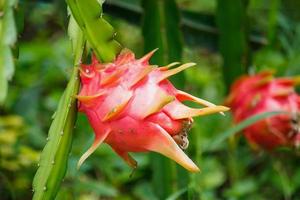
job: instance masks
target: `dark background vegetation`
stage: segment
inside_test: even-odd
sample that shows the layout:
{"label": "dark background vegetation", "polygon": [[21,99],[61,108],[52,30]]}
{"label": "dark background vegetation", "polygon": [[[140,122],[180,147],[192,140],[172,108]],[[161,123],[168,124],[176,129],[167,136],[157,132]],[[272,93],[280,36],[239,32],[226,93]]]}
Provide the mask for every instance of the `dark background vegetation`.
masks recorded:
{"label": "dark background vegetation", "polygon": [[[190,134],[190,146],[187,152],[190,156],[201,168],[201,173],[193,174],[185,172],[173,162],[152,154],[136,154],[139,166],[131,178],[131,169],[105,144],[94,153],[78,171],[76,165],[79,158],[93,141],[93,133],[85,117],[79,114],[67,173],[57,199],[117,199],[121,200],[138,199],[148,200],[157,199],[198,199],[209,200],[222,199],[261,200],[300,199],[300,180],[299,153],[285,148],[274,152],[254,152],[239,134],[222,143],[212,150],[210,144],[232,126],[230,114],[225,117],[218,115],[197,118]],[[218,0],[176,0],[179,9],[180,29],[170,32],[165,36],[155,26],[155,11],[149,10],[145,4],[143,9],[139,0],[106,0],[103,7],[105,16],[118,32],[117,38],[123,45],[135,52],[137,57],[141,57],[147,49],[153,49],[150,44],[155,37],[170,37],[174,34],[179,34],[183,37],[179,45],[173,44],[172,49],[179,52],[177,58],[183,62],[191,61],[196,62],[197,66],[184,72],[184,74],[173,79],[176,84],[190,93],[218,104],[222,104],[232,81],[241,74],[246,73],[252,74],[265,69],[275,70],[277,76],[292,76],[300,74],[300,4],[298,0]],[[39,154],[46,142],[47,132],[51,123],[51,119],[71,72],[72,58],[70,43],[67,34],[67,9],[64,1],[32,1],[20,0],[17,17],[20,34],[18,38],[19,56],[16,62],[16,72],[10,84],[7,100],[0,110],[0,199],[32,199],[31,183],[38,164]],[[161,60],[158,56],[151,61],[160,64],[166,64],[174,59],[171,55],[169,60]],[[171,8],[164,11],[170,18],[176,18],[175,11]],[[147,34],[152,29],[156,30],[151,34]]]}

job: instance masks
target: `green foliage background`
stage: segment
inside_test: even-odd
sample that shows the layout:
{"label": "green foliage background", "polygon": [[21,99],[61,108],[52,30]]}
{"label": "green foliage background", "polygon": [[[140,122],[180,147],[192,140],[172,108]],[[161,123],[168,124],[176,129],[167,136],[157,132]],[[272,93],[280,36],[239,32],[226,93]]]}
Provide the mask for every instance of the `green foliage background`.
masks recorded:
{"label": "green foliage background", "polygon": [[[146,200],[159,199],[201,199],[205,200],[226,199],[256,200],[273,199],[300,199],[300,180],[299,153],[288,149],[280,149],[271,153],[252,151],[246,141],[239,134],[224,141],[212,149],[210,145],[232,126],[230,113],[225,117],[218,115],[197,118],[189,135],[191,143],[187,153],[201,167],[201,173],[193,174],[184,172],[171,161],[157,168],[152,164],[154,155],[140,153],[134,155],[140,165],[131,178],[131,169],[105,144],[94,153],[78,171],[76,165],[79,158],[93,141],[93,133],[84,115],[79,113],[75,130],[72,148],[69,158],[67,174],[56,199],[117,199],[121,200],[138,199]],[[197,67],[185,71],[184,75],[176,77],[173,81],[186,91],[217,104],[223,104],[229,84],[241,71],[251,73],[266,69],[275,69],[278,76],[300,75],[300,16],[298,12],[300,6],[297,0],[227,0],[176,0],[179,11],[179,28],[182,45],[170,46],[182,52],[174,56],[183,62],[197,62]],[[0,199],[32,199],[32,179],[37,169],[40,153],[46,143],[46,139],[52,116],[58,105],[59,100],[71,75],[73,64],[71,43],[67,35],[67,9],[64,1],[24,1],[17,2],[15,17],[18,30],[22,30],[18,38],[18,43],[12,46],[15,57],[15,74],[10,82],[6,100],[0,109]],[[149,47],[144,40],[143,32],[151,28],[152,19],[148,9],[147,19],[143,19],[143,8],[140,0],[106,0],[103,9],[105,18],[111,23],[118,33],[116,39],[124,46],[136,52],[136,57],[141,57]],[[170,177],[163,179],[152,179],[158,170],[171,171]],[[228,20],[240,20],[234,23],[246,28],[238,32]],[[158,183],[167,187],[163,192],[156,191]],[[173,59],[162,60],[158,57],[155,61],[163,64]],[[144,20],[148,20],[149,27],[141,28]],[[248,60],[240,57],[235,60],[236,55],[246,56]],[[227,41],[226,35],[234,37]],[[175,15],[169,10],[169,16]],[[224,6],[221,1],[228,2]],[[169,36],[175,36],[170,31]],[[156,31],[159,38],[161,33]]]}

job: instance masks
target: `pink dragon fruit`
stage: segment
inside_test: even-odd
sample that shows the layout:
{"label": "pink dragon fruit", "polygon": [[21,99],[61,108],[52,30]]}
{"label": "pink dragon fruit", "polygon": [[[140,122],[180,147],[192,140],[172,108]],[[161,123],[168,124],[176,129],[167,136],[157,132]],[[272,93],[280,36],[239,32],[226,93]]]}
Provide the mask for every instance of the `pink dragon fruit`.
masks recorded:
{"label": "pink dragon fruit", "polygon": [[261,120],[245,129],[244,133],[249,143],[255,148],[262,148],[267,150],[271,150],[280,146],[299,146],[300,138],[299,122],[300,108],[300,96],[295,92],[294,87],[297,81],[295,78],[274,78],[272,72],[263,72],[253,76],[244,76],[239,79],[232,85],[229,97],[227,101],[232,110],[234,119],[237,124],[247,118],[260,113],[274,111],[280,111],[287,112],[287,114],[281,114]]}
{"label": "pink dragon fruit", "polygon": [[[109,144],[116,153],[130,166],[135,168],[138,164],[127,152],[141,152],[152,151],[160,153],[172,159],[190,171],[197,172],[199,169],[182,150],[188,147],[187,132],[190,128],[193,121],[192,117],[204,115],[228,110],[228,108],[223,106],[218,106],[178,90],[167,80],[167,78],[181,71],[196,64],[193,63],[184,64],[172,69],[169,68],[180,63],[172,63],[167,66],[159,67],[153,65],[149,65],[148,61],[154,52],[154,50],[140,59],[136,60],[134,54],[128,50],[124,50],[113,63],[100,64],[94,56],[90,65],[82,65],[80,70],[81,84],[81,91],[77,97],[79,101],[79,111],[85,113],[95,133],[95,141],[88,151],[82,156],[78,163],[78,167],[102,142]],[[193,101],[205,106],[205,108],[189,108],[180,102],[185,100]]]}

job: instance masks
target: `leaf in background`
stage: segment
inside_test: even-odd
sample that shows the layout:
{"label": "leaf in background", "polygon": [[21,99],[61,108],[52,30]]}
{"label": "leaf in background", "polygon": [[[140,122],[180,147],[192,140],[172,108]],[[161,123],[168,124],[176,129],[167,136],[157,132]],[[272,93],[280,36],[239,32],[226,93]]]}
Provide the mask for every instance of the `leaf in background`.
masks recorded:
{"label": "leaf in background", "polygon": [[269,21],[268,28],[268,37],[269,45],[276,46],[276,34],[278,27],[278,19],[280,8],[281,0],[274,0],[270,2],[269,18],[268,23]]}
{"label": "leaf in background", "polygon": [[95,194],[99,195],[99,197],[109,197],[113,198],[117,197],[118,193],[118,191],[112,186],[114,185],[109,185],[108,183],[96,181],[88,180],[81,180],[77,182],[74,189],[75,189],[81,194],[87,191],[89,192],[93,192]]}
{"label": "leaf in background", "polygon": [[84,34],[87,40],[91,46],[98,59],[104,62],[108,62],[112,61],[119,52],[121,48],[120,44],[115,40],[114,41],[115,33],[113,27],[109,23],[103,19],[102,6],[97,0],[84,0],[86,1],[78,0],[66,0],[74,17]]}
{"label": "leaf in background", "polygon": [[230,137],[255,123],[261,120],[275,115],[282,114],[286,114],[286,112],[279,111],[275,111],[273,112],[266,112],[262,113],[252,116],[241,122],[235,126],[222,133],[216,138],[213,141],[207,148],[203,148],[207,151],[211,151],[215,149],[218,145]]}
{"label": "leaf in background", "polygon": [[152,189],[151,184],[150,182],[146,180],[147,181],[139,181],[136,187],[134,187],[134,191],[133,192],[135,196],[139,199],[148,200],[157,200],[157,196],[156,198],[154,191]]}
{"label": "leaf in background", "polygon": [[143,6],[145,11],[144,15],[143,28],[144,42],[145,52],[148,52],[158,47],[160,51],[153,55],[152,61],[157,64],[162,65],[172,62],[177,61],[181,58],[182,46],[181,35],[179,27],[179,12],[174,1],[170,0],[166,0],[162,1],[158,0],[152,1],[143,1]]}
{"label": "leaf in background", "polygon": [[[159,48],[159,50],[155,53],[151,59],[152,63],[162,66],[173,62],[181,60],[182,50],[182,37],[179,25],[180,23],[180,18],[179,11],[174,0],[156,0],[150,1],[144,0],[142,4],[144,9],[143,24],[142,28],[144,40],[144,47],[145,53],[153,50],[154,49]],[[175,75],[172,81],[177,87],[182,88],[184,87],[184,77],[183,73],[178,73],[180,74]]]}
{"label": "leaf in background", "polygon": [[[143,0],[142,4],[144,11],[143,22],[143,26],[144,48],[145,52],[149,52],[156,48],[160,48],[154,55],[151,60],[151,64],[156,64],[162,66],[172,62],[181,60],[182,48],[182,39],[179,24],[180,21],[178,9],[175,0]],[[172,191],[174,186],[172,183],[175,177],[173,172],[174,166],[168,159],[156,154],[151,154],[153,166],[152,165],[153,173],[153,184],[154,190],[160,199],[165,199]],[[183,88],[184,86],[184,76],[182,72],[170,80],[178,87]]]}
{"label": "leaf in background", "polygon": [[17,38],[17,34],[14,16],[14,7],[16,6],[17,2],[16,0],[2,0],[0,3],[0,104],[3,104],[5,100],[8,90],[8,82],[12,77],[14,73],[14,66],[12,50],[11,48],[13,47],[15,43]]}
{"label": "leaf in background", "polygon": [[180,197],[189,190],[188,189],[186,186],[185,188],[183,188],[177,191],[168,197],[166,200],[175,200],[180,198],[178,197]]}
{"label": "leaf in background", "polygon": [[71,148],[74,125],[76,120],[77,112],[77,103],[74,97],[77,93],[79,88],[78,71],[77,67],[80,61],[83,49],[84,41],[80,28],[73,25],[73,28],[68,31],[70,31],[70,35],[73,45],[77,47],[74,52],[74,68],[69,82],[65,91],[61,98],[53,121],[50,127],[47,140],[47,143],[42,152],[40,157],[39,168],[37,171],[33,181],[33,186],[34,194],[33,199],[37,200],[42,199],[54,199],[58,191],[66,172],[69,154]]}
{"label": "leaf in background", "polygon": [[[189,10],[186,10],[186,8],[180,8],[182,29],[184,36],[185,44],[191,47],[198,46],[202,48],[207,48],[213,51],[217,51],[218,32],[215,21],[215,17],[214,13],[199,12],[197,7],[194,6],[198,4],[194,1],[193,3],[186,3],[194,7],[196,11],[197,8],[197,12]],[[139,0],[131,0],[127,1],[121,0],[107,0],[103,7],[106,11],[106,13],[115,17],[125,20],[129,23],[139,25],[140,21],[141,21],[142,11]],[[267,44],[267,41],[264,35],[260,33],[261,34],[251,34],[249,39],[254,47],[259,47]],[[208,0],[207,2],[201,1],[204,5],[208,2],[215,2]],[[254,33],[256,30],[250,30]]]}
{"label": "leaf in background", "polygon": [[247,8],[248,0],[218,0],[217,13],[217,22],[219,30],[219,49],[222,55],[223,59],[223,75],[227,89],[228,90],[230,86],[237,77],[245,73],[249,64],[248,40],[247,19]]}

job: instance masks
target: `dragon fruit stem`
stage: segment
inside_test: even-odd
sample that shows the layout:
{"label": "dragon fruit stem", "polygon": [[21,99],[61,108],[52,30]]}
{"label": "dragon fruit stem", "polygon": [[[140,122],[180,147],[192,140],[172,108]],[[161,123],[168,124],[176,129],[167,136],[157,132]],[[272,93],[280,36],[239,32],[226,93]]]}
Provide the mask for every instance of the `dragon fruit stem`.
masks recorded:
{"label": "dragon fruit stem", "polygon": [[86,1],[78,0],[67,0],[67,3],[76,21],[80,27],[87,39],[98,59],[104,62],[108,62],[113,60],[120,51],[122,46],[114,39],[115,33],[113,28],[102,16],[102,5],[96,0],[84,0]]}
{"label": "dragon fruit stem", "polygon": [[39,167],[34,177],[33,184],[33,189],[34,193],[33,198],[35,200],[50,200],[54,199],[59,190],[62,181],[65,175],[68,163],[69,154],[72,142],[74,125],[76,120],[77,112],[77,103],[74,97],[78,92],[79,88],[78,67],[82,54],[84,43],[83,35],[71,16],[69,26],[73,26],[70,30],[69,34],[73,44],[74,60],[74,66],[72,74],[68,84],[59,102],[59,104],[48,134],[47,142],[40,156]]}

